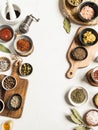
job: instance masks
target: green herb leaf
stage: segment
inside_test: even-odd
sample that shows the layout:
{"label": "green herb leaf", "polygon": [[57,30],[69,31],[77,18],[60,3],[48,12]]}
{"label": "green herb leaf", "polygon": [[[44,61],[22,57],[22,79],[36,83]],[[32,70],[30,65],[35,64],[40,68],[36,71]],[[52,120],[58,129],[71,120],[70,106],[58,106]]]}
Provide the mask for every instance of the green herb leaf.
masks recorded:
{"label": "green herb leaf", "polygon": [[74,129],[76,130],[87,130],[86,127],[82,126],[79,126]]}
{"label": "green herb leaf", "polygon": [[65,19],[64,17],[63,26],[67,33],[70,33],[71,28],[71,24],[70,20],[66,17]]}
{"label": "green herb leaf", "polygon": [[1,43],[0,46],[0,51],[8,53],[11,53],[9,49],[3,45]]}
{"label": "green herb leaf", "polygon": [[84,123],[84,122],[81,116],[77,110],[73,108],[72,111],[72,112],[77,119],[83,123]]}
{"label": "green herb leaf", "polygon": [[75,114],[71,114],[70,116],[73,122],[80,125],[81,123],[82,125],[81,121],[78,120],[74,115]]}

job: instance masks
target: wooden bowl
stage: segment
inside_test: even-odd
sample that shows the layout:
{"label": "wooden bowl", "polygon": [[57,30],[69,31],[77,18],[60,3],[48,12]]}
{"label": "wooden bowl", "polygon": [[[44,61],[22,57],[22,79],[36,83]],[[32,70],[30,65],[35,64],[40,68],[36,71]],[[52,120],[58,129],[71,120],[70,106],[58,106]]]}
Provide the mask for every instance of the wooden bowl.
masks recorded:
{"label": "wooden bowl", "polygon": [[[87,125],[90,126],[98,126],[98,110],[92,109],[88,111],[85,115],[85,120]],[[95,121],[96,121],[96,122],[95,123]]]}

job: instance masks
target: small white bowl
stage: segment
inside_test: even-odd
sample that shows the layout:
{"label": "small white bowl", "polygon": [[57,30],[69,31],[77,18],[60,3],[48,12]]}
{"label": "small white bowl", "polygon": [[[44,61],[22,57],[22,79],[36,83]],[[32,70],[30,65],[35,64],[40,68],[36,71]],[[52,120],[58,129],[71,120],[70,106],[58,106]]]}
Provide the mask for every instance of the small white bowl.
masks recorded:
{"label": "small white bowl", "polygon": [[[78,107],[82,105],[87,102],[88,98],[88,93],[86,89],[82,87],[74,87],[72,88],[71,88],[68,94],[68,96],[70,103],[74,106]],[[77,89],[82,89],[85,95],[85,99],[84,100],[82,103],[76,103],[71,99],[71,95],[74,90],[76,90]]]}
{"label": "small white bowl", "polygon": [[21,21],[22,17],[22,11],[20,7],[14,3],[13,4],[13,8],[18,11],[20,12],[20,14],[18,18],[11,20],[7,19],[6,16],[6,15],[8,11],[8,7],[7,2],[4,7],[3,7],[1,11],[1,15],[5,23],[7,23],[9,25],[14,25]]}
{"label": "small white bowl", "polygon": [[[14,48],[17,53],[22,56],[28,56],[29,55],[33,52],[34,48],[32,39],[28,36],[24,35],[19,35],[21,36],[17,36],[14,42]],[[25,40],[29,41],[30,45],[30,49],[27,51],[20,51],[17,47],[17,42],[22,39],[26,39]]]}
{"label": "small white bowl", "polygon": [[95,78],[94,74],[97,70],[98,72],[98,66],[94,68],[91,73],[91,77],[93,80],[94,81],[98,83],[98,79]]}
{"label": "small white bowl", "polygon": [[2,113],[5,107],[4,101],[1,99],[0,100],[0,106],[1,104],[0,108],[1,106],[2,108],[0,111],[0,113]]}
{"label": "small white bowl", "polygon": [[[5,90],[9,91],[9,90],[13,90],[16,86],[17,85],[17,81],[15,77],[11,75],[10,76],[6,76],[3,78],[3,80],[2,80],[2,86]],[[5,81],[6,81],[6,85],[8,83],[10,84],[9,86],[13,85],[12,88],[8,88],[8,86],[5,86],[4,82],[5,83]],[[14,82],[9,80],[8,78],[12,78],[14,80]],[[7,80],[7,81],[6,80]],[[15,82],[15,83],[14,82]],[[14,83],[14,84],[13,83]]]}

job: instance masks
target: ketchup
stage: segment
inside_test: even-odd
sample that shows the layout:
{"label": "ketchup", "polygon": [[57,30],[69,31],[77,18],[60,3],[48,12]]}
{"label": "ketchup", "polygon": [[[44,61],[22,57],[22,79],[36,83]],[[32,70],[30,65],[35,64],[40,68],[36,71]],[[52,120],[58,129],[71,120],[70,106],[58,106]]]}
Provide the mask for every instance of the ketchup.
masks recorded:
{"label": "ketchup", "polygon": [[7,41],[11,40],[11,39],[13,35],[11,29],[7,28],[2,28],[4,29],[0,30],[0,39],[4,40],[2,41]]}

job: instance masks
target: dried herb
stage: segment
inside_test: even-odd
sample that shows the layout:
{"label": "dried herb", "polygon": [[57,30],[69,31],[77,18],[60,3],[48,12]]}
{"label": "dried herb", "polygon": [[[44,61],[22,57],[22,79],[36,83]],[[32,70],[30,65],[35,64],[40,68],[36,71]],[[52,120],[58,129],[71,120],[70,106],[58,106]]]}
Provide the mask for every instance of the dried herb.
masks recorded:
{"label": "dried herb", "polygon": [[76,103],[82,103],[85,99],[85,94],[83,90],[84,89],[74,89],[76,90],[72,91],[71,96],[72,101],[74,101]]}
{"label": "dried herb", "polygon": [[86,125],[83,119],[79,113],[76,109],[72,109],[72,114],[70,116],[71,120],[75,123],[79,125],[74,129],[77,130],[93,130],[91,128]]}
{"label": "dried herb", "polygon": [[67,33],[70,33],[71,28],[71,24],[70,20],[66,17],[65,19],[64,17],[63,26],[64,28]]}
{"label": "dried herb", "polygon": [[81,123],[82,125],[81,121],[78,120],[74,115],[75,114],[71,114],[70,116],[73,122],[80,125]]}
{"label": "dried herb", "polygon": [[72,112],[77,119],[82,123],[84,123],[84,122],[81,116],[77,110],[73,108],[72,111]]}
{"label": "dried herb", "polygon": [[77,130],[93,130],[91,128],[83,126],[78,126],[74,129]]}
{"label": "dried herb", "polygon": [[8,48],[1,44],[0,45],[0,51],[8,53],[12,53],[11,52]]}

